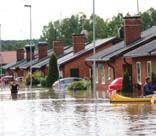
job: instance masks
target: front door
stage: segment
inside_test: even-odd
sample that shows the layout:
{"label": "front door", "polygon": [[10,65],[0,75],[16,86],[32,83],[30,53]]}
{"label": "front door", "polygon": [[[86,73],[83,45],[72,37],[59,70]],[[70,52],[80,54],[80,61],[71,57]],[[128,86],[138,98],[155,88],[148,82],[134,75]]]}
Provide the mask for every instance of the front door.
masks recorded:
{"label": "front door", "polygon": [[128,72],[130,77],[131,82],[132,80],[132,65],[130,64],[123,64],[123,69],[125,73],[127,69]]}

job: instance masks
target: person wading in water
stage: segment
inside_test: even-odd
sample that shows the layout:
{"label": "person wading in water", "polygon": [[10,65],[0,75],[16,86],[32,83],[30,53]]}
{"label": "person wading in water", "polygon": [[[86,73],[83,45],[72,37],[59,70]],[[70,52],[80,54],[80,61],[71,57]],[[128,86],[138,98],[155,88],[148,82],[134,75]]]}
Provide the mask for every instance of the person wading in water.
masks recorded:
{"label": "person wading in water", "polygon": [[19,86],[14,79],[10,86],[11,95],[12,94],[17,94],[18,92]]}

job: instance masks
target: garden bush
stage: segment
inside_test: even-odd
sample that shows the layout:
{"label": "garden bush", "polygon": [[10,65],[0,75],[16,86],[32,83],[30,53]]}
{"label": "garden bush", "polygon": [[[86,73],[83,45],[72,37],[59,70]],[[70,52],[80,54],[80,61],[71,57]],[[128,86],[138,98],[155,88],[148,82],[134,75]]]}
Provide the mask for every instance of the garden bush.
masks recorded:
{"label": "garden bush", "polygon": [[67,90],[87,90],[90,86],[90,82],[88,81],[82,80],[80,81],[75,81],[70,84],[67,88]]}
{"label": "garden bush", "polygon": [[46,78],[41,78],[40,83],[41,81],[41,86],[43,87],[47,87],[46,80]]}

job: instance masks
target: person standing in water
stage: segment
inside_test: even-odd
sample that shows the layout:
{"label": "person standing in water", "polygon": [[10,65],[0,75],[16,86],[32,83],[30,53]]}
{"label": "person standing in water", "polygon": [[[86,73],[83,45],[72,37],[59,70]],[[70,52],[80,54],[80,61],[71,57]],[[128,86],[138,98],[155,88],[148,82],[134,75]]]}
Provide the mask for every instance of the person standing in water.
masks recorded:
{"label": "person standing in water", "polygon": [[17,94],[18,92],[19,86],[14,79],[10,86],[11,95],[12,94]]}

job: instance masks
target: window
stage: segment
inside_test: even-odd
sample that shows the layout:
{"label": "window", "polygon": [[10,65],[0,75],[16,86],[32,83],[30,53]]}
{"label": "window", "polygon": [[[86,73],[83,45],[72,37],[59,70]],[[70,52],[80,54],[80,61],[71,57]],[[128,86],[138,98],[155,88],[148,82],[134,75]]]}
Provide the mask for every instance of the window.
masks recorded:
{"label": "window", "polygon": [[71,69],[70,70],[70,76],[73,77],[79,77],[79,69],[77,68],[73,68]]}
{"label": "window", "polygon": [[137,72],[136,70],[137,74],[137,82],[140,83],[141,83],[141,62],[136,62],[136,68]]}
{"label": "window", "polygon": [[101,71],[102,79],[102,84],[105,84],[105,68],[103,64],[102,67]]}
{"label": "window", "polygon": [[98,71],[99,65],[97,65],[96,68],[96,83],[98,83]]}
{"label": "window", "polygon": [[150,77],[151,80],[152,72],[152,66],[151,61],[147,61],[147,77]]}
{"label": "window", "polygon": [[108,81],[111,80],[111,69],[112,68],[108,67]]}

